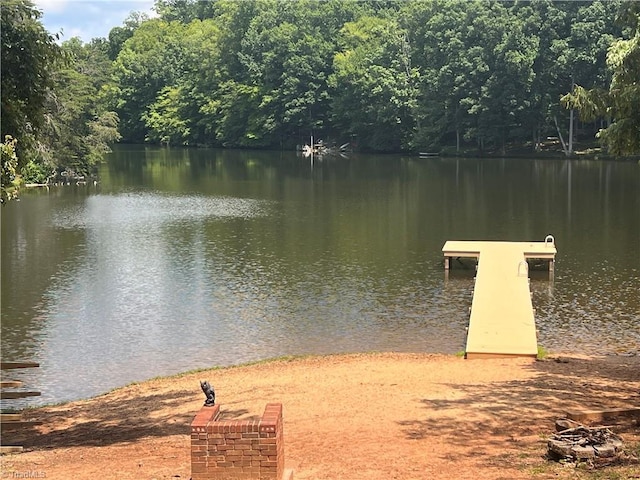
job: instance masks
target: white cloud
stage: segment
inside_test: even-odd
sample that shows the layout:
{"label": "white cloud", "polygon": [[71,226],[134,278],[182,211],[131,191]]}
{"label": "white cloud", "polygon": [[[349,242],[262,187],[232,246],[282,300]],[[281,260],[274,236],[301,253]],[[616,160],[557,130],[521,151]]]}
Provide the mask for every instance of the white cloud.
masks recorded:
{"label": "white cloud", "polygon": [[35,0],[34,3],[37,8],[43,11],[50,12],[60,12],[64,10],[69,2],[68,0]]}
{"label": "white cloud", "polygon": [[43,11],[42,21],[46,29],[53,34],[63,31],[62,41],[67,40],[75,36],[80,37],[82,41],[87,42],[94,38],[102,37],[106,38],[112,28],[122,25],[124,21],[132,11],[144,12],[151,16],[155,13],[151,10],[155,0],[36,0],[36,6]]}

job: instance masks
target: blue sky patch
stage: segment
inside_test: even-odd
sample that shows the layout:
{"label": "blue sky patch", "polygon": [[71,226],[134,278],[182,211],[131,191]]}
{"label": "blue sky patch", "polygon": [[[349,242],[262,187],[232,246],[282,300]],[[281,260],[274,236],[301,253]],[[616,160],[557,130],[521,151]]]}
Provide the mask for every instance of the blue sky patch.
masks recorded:
{"label": "blue sky patch", "polygon": [[42,22],[51,35],[62,31],[61,41],[65,41],[77,36],[84,42],[88,42],[93,38],[101,37],[108,38],[109,31],[114,27],[121,26],[132,11],[144,12],[151,16],[156,16],[152,9],[155,0],[35,0],[36,7],[43,12]]}

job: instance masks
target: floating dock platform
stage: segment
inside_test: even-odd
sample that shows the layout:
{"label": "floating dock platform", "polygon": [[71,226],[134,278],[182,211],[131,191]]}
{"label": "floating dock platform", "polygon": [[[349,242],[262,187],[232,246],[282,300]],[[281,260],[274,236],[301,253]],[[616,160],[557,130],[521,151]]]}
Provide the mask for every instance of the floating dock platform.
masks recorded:
{"label": "floating dock platform", "polygon": [[442,249],[445,259],[445,269],[449,270],[453,258],[476,258],[478,262],[465,351],[467,359],[521,356],[535,358],[537,354],[537,338],[534,314],[529,286],[528,259],[540,259],[548,261],[550,278],[553,277],[556,249],[553,237],[549,234],[544,242],[455,241],[447,241]]}

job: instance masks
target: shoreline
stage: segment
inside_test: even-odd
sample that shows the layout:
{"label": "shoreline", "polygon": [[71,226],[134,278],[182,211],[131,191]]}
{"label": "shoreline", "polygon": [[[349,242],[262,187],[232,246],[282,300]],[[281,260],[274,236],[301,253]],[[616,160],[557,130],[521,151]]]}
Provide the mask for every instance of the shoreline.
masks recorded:
{"label": "shoreline", "polygon": [[122,390],[151,382],[161,382],[180,379],[187,376],[192,376],[204,372],[214,372],[244,368],[248,368],[275,363],[290,363],[302,360],[313,359],[320,361],[324,359],[330,359],[334,357],[356,358],[361,357],[371,357],[391,355],[414,355],[434,357],[465,359],[459,354],[420,352],[370,351],[372,352],[360,352],[313,354],[283,355],[257,360],[252,360],[236,364],[200,367],[166,375],[162,374],[144,379],[132,381],[122,385],[113,387],[102,392],[89,396],[38,405],[26,405],[22,410],[35,410],[94,400]]}
{"label": "shoreline", "polygon": [[[427,352],[381,351],[349,352],[318,354],[303,354],[283,355],[256,360],[251,360],[236,364],[200,367],[166,375],[162,374],[112,387],[100,393],[68,400],[54,401],[37,405],[31,405],[27,404],[20,408],[24,410],[36,410],[49,407],[53,407],[96,399],[129,387],[157,381],[168,381],[203,372],[212,372],[242,368],[246,368],[273,363],[289,363],[309,359],[323,360],[338,357],[352,358],[398,355],[438,357],[463,360],[474,363],[481,360],[467,360],[462,352],[451,353]],[[640,352],[606,352],[599,354],[571,352],[572,351],[551,352],[539,347],[538,358],[514,357],[513,360],[524,359],[531,361],[547,361],[565,357],[580,359],[629,358],[640,357]]]}

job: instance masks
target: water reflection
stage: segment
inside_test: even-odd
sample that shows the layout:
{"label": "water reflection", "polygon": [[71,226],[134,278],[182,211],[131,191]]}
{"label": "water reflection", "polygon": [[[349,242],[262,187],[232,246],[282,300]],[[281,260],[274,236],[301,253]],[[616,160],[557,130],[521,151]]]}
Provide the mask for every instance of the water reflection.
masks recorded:
{"label": "water reflection", "polygon": [[554,283],[534,273],[531,284],[540,342],[551,351],[620,352],[639,350],[640,284],[640,169],[635,164],[530,160],[419,159],[391,156],[365,156],[309,162],[288,153],[150,149],[120,149],[102,169],[99,185],[64,187],[28,194],[2,211],[2,356],[37,360],[43,364],[32,380],[44,393],[40,401],[56,401],[89,396],[132,381],[212,365],[226,365],[281,355],[381,350],[455,352],[463,349],[473,286],[473,272],[456,270],[445,280],[440,250],[447,239],[538,240],[553,232],[559,252]]}

